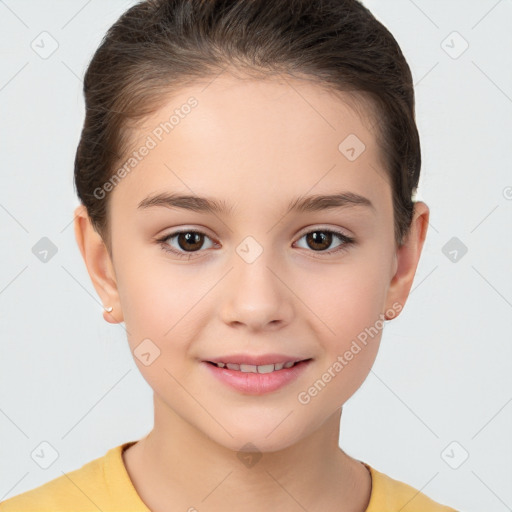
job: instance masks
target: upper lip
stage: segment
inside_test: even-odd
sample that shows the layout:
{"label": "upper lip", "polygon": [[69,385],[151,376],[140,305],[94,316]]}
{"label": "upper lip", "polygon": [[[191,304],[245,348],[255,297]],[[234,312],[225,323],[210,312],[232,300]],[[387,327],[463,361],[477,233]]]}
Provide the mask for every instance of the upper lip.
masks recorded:
{"label": "upper lip", "polygon": [[312,359],[298,356],[279,354],[271,354],[254,355],[246,354],[233,354],[207,359],[204,361],[216,363],[229,363],[255,365],[258,366],[279,363],[296,362],[308,359]]}

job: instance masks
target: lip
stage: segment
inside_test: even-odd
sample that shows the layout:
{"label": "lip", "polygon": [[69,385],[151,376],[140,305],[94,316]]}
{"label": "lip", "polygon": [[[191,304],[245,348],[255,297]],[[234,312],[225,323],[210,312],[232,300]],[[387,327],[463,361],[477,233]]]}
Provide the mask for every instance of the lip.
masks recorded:
{"label": "lip", "polygon": [[[224,384],[242,393],[252,395],[261,395],[275,391],[296,380],[299,376],[303,374],[313,360],[311,359],[303,360],[288,369],[284,368],[270,373],[257,373],[236,371],[218,367],[207,361],[202,361],[201,364],[216,378]],[[273,359],[272,362],[284,362]],[[218,362],[229,362],[231,361],[219,360]],[[294,358],[285,360],[290,362]],[[266,363],[258,363],[261,365]]]}
{"label": "lip", "polygon": [[278,363],[294,362],[309,359],[308,357],[289,355],[274,353],[255,355],[240,353],[238,354],[234,354],[217,357],[205,360],[216,363],[230,363],[254,365],[258,366],[263,365]]}

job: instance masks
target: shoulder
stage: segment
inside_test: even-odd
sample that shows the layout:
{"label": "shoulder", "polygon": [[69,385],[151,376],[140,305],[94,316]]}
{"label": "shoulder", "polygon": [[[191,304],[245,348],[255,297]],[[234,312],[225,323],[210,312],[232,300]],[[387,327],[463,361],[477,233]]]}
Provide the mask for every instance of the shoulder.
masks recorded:
{"label": "shoulder", "polygon": [[[119,469],[119,461],[123,459],[121,455],[124,444],[111,449],[103,456],[88,462],[78,469],[66,473],[40,486],[8,499],[0,503],[0,512],[70,512],[98,512],[98,510],[111,511],[113,505],[118,506],[118,496],[121,495],[121,503],[129,505],[123,501],[130,493],[125,491],[124,474]],[[127,506],[125,510],[129,510],[131,506]]]}
{"label": "shoulder", "polygon": [[80,511],[99,510],[90,499],[105,486],[102,480],[102,458],[98,458],[84,465],[79,469],[66,473],[46,483],[0,503],[0,512],[44,512],[49,511],[58,512],[66,509]]}
{"label": "shoulder", "polygon": [[372,489],[369,503],[366,512],[383,512],[399,510],[402,512],[458,512],[454,508],[441,504],[433,500],[425,494],[405,483],[378,471],[364,462],[371,474],[372,478]]}

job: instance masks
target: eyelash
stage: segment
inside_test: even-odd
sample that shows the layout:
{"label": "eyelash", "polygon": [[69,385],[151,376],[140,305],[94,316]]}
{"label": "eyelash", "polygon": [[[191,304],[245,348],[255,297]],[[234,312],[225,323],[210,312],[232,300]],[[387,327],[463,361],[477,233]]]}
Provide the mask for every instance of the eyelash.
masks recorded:
{"label": "eyelash", "polygon": [[[184,229],[182,230],[176,231],[166,235],[163,237],[156,240],[164,251],[172,254],[180,258],[186,258],[191,259],[193,254],[200,251],[184,252],[178,251],[170,247],[167,241],[183,233],[191,233],[204,235],[208,238],[211,238],[203,232],[191,229]],[[343,243],[337,248],[330,251],[310,251],[313,252],[318,252],[329,256],[337,254],[347,250],[349,246],[355,244],[355,239],[346,235],[343,233],[335,230],[327,229],[320,229],[322,228],[309,231],[303,234],[298,240],[311,233],[318,232],[335,234]]]}

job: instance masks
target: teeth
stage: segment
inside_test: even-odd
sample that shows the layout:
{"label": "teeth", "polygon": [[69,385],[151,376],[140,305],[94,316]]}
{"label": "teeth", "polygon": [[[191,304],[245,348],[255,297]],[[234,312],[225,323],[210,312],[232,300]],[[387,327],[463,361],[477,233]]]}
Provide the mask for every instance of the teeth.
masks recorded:
{"label": "teeth", "polygon": [[289,362],[264,365],[252,365],[246,364],[226,363],[213,363],[217,366],[221,368],[227,367],[227,369],[244,372],[245,373],[258,373],[262,374],[280,370],[284,368],[291,368],[295,364],[294,360]]}
{"label": "teeth", "polygon": [[261,365],[254,368],[257,368],[257,373],[270,373],[275,370],[279,370],[282,369],[282,364],[275,364],[277,365],[271,364],[267,364],[269,365]]}
{"label": "teeth", "polygon": [[257,373],[257,366],[253,365],[240,364],[239,367],[240,371],[243,372],[248,372]]}

